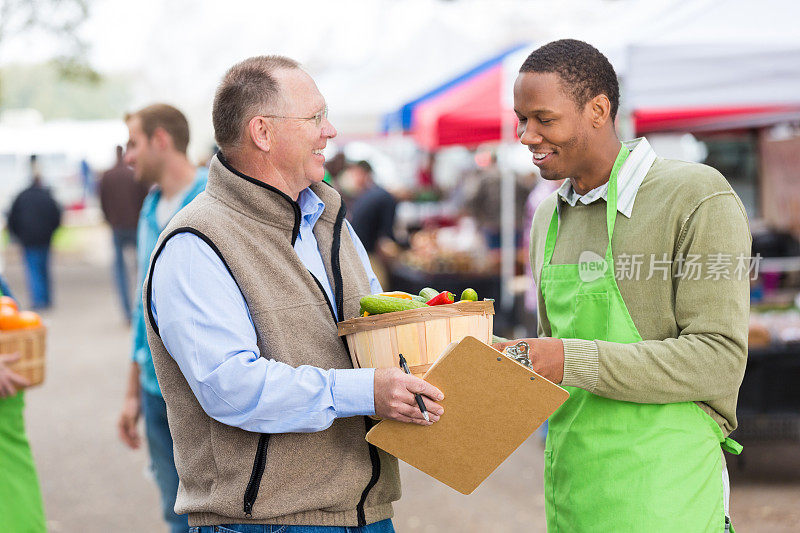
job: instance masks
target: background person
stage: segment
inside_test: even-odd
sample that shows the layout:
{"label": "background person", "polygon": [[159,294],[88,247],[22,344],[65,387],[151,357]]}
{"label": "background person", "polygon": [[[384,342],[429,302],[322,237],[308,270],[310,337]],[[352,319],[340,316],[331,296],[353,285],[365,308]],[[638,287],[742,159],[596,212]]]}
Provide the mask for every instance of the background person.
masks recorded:
{"label": "background person", "polygon": [[133,170],[123,162],[123,146],[116,146],[116,165],[102,174],[98,191],[102,210],[105,218],[112,230],[114,250],[114,274],[118,292],[126,321],[130,324],[132,320],[132,309],[128,269],[125,258],[126,250],[135,250],[138,218],[145,197],[148,191],[147,184],[135,178]]}
{"label": "background person", "polygon": [[[28,385],[27,380],[7,367],[19,359],[19,354],[0,354],[0,531],[9,532],[43,533],[47,532],[40,489],[35,467],[24,425],[24,387]],[[0,295],[12,296],[4,280],[0,275]]]}
{"label": "background person", "polygon": [[397,201],[392,194],[378,184],[374,182],[372,166],[366,161],[359,161],[350,165],[345,169],[356,192],[355,197],[350,206],[350,223],[363,244],[369,256],[372,269],[382,286],[386,286],[389,278],[385,259],[380,255],[380,243],[386,239],[394,241],[394,227],[397,205]]}
{"label": "background person", "polygon": [[48,188],[44,187],[36,155],[32,155],[30,160],[32,179],[31,185],[20,193],[12,203],[7,222],[9,231],[22,244],[29,290],[33,310],[44,310],[51,306],[50,248],[53,234],[61,223],[61,209]]}
{"label": "background person", "polygon": [[144,201],[138,222],[137,249],[138,277],[136,302],[133,318],[132,358],[124,404],[118,422],[120,440],[133,449],[139,448],[141,441],[137,427],[139,417],[143,414],[151,466],[160,492],[163,515],[172,533],[188,532],[187,515],[177,515],[174,510],[178,482],[173,453],[173,444],[167,421],[165,404],[160,389],[146,337],[141,289],[152,253],[159,235],[174,215],[205,188],[208,169],[194,166],[187,157],[186,152],[189,141],[189,127],[185,116],[177,109],[166,104],[154,104],[124,117],[130,134],[124,161],[133,168],[137,180],[152,188]]}

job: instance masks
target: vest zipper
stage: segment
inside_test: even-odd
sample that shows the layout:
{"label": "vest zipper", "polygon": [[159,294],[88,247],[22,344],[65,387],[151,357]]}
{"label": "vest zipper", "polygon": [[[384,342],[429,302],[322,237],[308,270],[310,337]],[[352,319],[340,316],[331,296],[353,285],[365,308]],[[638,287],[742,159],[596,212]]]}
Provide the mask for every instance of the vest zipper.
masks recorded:
{"label": "vest zipper", "polygon": [[333,232],[333,239],[331,248],[332,272],[334,279],[334,292],[336,308],[339,316],[344,320],[343,297],[343,283],[339,258],[339,254],[341,241],[341,236],[343,223],[346,212],[346,207],[342,200],[335,222]]}
{"label": "vest zipper", "polygon": [[[362,527],[366,526],[366,520],[364,506],[366,500],[372,488],[376,485],[380,478],[381,468],[380,459],[377,448],[373,445],[368,443],[370,458],[372,466],[372,472],[370,480],[362,493],[361,498],[357,506],[357,513],[358,527]],[[368,417],[364,417],[366,429],[367,433],[371,428],[372,422]]]}
{"label": "vest zipper", "polygon": [[[335,221],[332,245],[331,249],[332,271],[334,279],[334,291],[337,309],[340,317],[344,317],[343,300],[343,282],[339,257],[341,237],[346,210],[344,202],[342,202]],[[381,471],[380,457],[377,449],[374,445],[367,443],[368,447],[372,469],[371,478],[363,491],[357,507],[357,518],[359,527],[367,526],[364,508],[365,502],[370,492],[379,480]],[[364,417],[366,432],[371,428],[372,422],[368,417]],[[346,341],[342,338],[346,350],[349,355],[349,348]]]}
{"label": "vest zipper", "polygon": [[308,272],[314,280],[318,287],[322,293],[331,314],[333,320],[335,324],[338,322],[332,305],[330,301],[324,288],[318,278],[308,269]]}
{"label": "vest zipper", "polygon": [[259,491],[261,481],[266,464],[266,455],[270,434],[262,433],[259,438],[256,454],[252,471],[244,496],[243,509],[247,518],[252,518],[252,510]]}

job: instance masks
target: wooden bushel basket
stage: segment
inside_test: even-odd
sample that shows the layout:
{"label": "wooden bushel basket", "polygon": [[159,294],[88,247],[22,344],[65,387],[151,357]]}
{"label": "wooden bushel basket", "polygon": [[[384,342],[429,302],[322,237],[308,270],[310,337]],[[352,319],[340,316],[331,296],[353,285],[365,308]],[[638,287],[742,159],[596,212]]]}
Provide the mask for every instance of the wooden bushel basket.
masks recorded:
{"label": "wooden bushel basket", "polygon": [[7,354],[19,353],[20,357],[18,361],[10,365],[10,369],[28,380],[31,387],[40,384],[44,381],[45,367],[45,345],[46,329],[43,325],[36,328],[5,331],[0,332],[0,353]]}
{"label": "wooden bushel basket", "polygon": [[494,306],[492,301],[471,302],[462,301],[457,303],[413,309],[384,314],[349,319],[338,324],[338,336],[345,336],[355,368],[377,368],[398,367],[398,354],[402,353],[406,359],[412,374],[421,377],[450,343],[459,341],[470,335],[488,344],[492,342]]}

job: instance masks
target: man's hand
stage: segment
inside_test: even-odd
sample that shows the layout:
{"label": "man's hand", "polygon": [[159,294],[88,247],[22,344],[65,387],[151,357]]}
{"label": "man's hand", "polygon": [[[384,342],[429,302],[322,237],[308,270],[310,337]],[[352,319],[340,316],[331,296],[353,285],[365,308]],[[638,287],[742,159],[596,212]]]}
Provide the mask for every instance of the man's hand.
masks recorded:
{"label": "man's hand", "polygon": [[527,342],[530,347],[529,357],[534,371],[554,383],[559,384],[563,381],[564,363],[563,343],[560,339],[544,337],[546,338],[527,338],[519,339],[493,344],[494,348],[502,352],[506,347],[514,345],[521,341]]}
{"label": "man's hand", "polygon": [[[423,425],[429,425],[437,421],[444,411],[443,407],[435,402],[442,400],[444,396],[440,390],[421,379],[414,376],[406,374],[398,368],[381,368],[375,370],[374,379],[374,400],[376,417]],[[430,423],[425,420],[415,399],[414,393],[422,394],[424,402],[430,418]]]}
{"label": "man's hand", "polygon": [[141,438],[137,426],[141,413],[141,402],[139,376],[139,368],[137,363],[132,362],[129,372],[127,389],[122,409],[117,423],[119,436],[123,443],[132,449],[139,449],[141,442]]}
{"label": "man's hand", "polygon": [[8,397],[14,395],[20,389],[29,385],[28,380],[8,368],[9,365],[19,360],[20,354],[0,354],[0,398]]}
{"label": "man's hand", "polygon": [[122,410],[119,417],[118,424],[119,436],[123,443],[132,449],[139,449],[141,442],[141,438],[137,426],[141,411],[141,401],[139,397],[135,396],[127,396],[124,401]]}

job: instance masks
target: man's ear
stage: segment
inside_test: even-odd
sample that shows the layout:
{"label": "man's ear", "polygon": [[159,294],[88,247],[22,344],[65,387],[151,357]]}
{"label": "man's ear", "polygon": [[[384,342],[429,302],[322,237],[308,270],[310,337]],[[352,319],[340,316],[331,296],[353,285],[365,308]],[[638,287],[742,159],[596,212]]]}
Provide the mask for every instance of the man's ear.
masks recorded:
{"label": "man's ear", "polygon": [[610,120],[611,112],[611,105],[610,101],[606,95],[601,93],[595,97],[587,104],[589,108],[592,124],[594,128],[599,128],[605,125]]}
{"label": "man's ear", "polygon": [[247,134],[251,141],[261,150],[265,152],[270,152],[273,135],[272,129],[272,125],[267,118],[259,116],[255,116],[248,122],[247,129]]}
{"label": "man's ear", "polygon": [[150,139],[153,144],[160,150],[166,150],[174,145],[173,140],[170,134],[162,127],[156,127]]}

